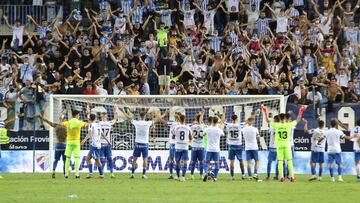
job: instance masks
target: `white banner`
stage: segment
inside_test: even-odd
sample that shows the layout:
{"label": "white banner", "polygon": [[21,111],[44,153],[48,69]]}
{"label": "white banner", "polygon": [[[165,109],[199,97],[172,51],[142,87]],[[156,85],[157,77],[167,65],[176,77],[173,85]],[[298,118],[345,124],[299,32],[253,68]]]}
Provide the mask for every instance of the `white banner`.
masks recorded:
{"label": "white banner", "polygon": [[[33,171],[33,151],[1,151],[0,168],[0,173],[13,173],[26,172],[28,173]],[[147,170],[151,173],[168,173],[169,169],[168,161],[168,151],[166,150],[158,151],[154,150],[149,152],[149,156],[147,160],[148,164]],[[114,164],[114,172],[130,173],[131,167],[132,155],[133,151],[128,150],[126,151],[114,150],[113,152],[112,160]],[[296,174],[309,174],[310,172],[309,164],[310,158],[310,152],[296,152],[294,161],[293,161]],[[39,151],[41,150],[35,152],[35,172],[50,172],[50,164],[53,164],[49,157],[49,151]],[[342,155],[344,165],[343,168],[344,174],[355,174],[355,169],[353,161],[354,159],[354,153],[350,152],[344,152]],[[220,168],[219,173],[229,173],[229,161],[227,158],[227,151],[222,151],[221,154]],[[258,172],[261,173],[266,173],[268,151],[259,151],[260,166]],[[88,172],[88,166],[86,162],[86,157],[89,151],[81,150],[81,159],[80,172]],[[138,167],[135,172],[142,172],[142,157],[137,161]],[[56,172],[62,172],[63,167],[63,163],[61,159],[57,165]],[[235,173],[240,173],[239,162],[236,160],[235,169]],[[272,164],[272,174],[275,170],[275,161]],[[105,172],[109,172],[108,168],[108,164],[105,164]],[[244,150],[243,155],[246,169],[245,152]],[[325,163],[324,172],[326,173],[328,170]],[[72,160],[72,169],[74,172],[73,162]],[[94,173],[97,170],[95,166]],[[189,156],[192,154],[189,151]],[[198,173],[197,168],[195,173]]]}

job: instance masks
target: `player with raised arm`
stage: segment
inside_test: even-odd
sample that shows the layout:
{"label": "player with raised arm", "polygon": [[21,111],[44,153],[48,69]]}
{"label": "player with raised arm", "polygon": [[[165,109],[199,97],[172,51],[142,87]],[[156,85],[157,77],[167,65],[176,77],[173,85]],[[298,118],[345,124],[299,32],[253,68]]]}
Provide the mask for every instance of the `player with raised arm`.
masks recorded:
{"label": "player with raised arm", "polygon": [[117,120],[117,109],[115,106],[113,110],[114,115],[113,120],[109,121],[108,118],[107,112],[102,112],[101,115],[101,121],[99,121],[99,125],[101,126],[102,133],[104,134],[104,138],[102,135],[100,142],[101,140],[101,159],[100,159],[103,166],[104,168],[105,166],[105,159],[107,163],[110,171],[110,176],[111,178],[115,178],[113,171],[113,170],[112,149],[109,141],[111,140],[111,132],[112,126],[116,124]]}
{"label": "player with raised arm", "polygon": [[330,123],[330,129],[326,130],[323,134],[327,141],[328,149],[327,147],[328,157],[328,165],[332,182],[335,182],[334,173],[333,171],[334,169],[333,163],[335,162],[337,164],[338,168],[338,180],[339,182],[343,182],[342,175],[342,164],[341,149],[340,140],[344,138],[349,139],[350,139],[350,137],[345,135],[342,131],[337,129],[338,122],[334,119],[332,119]]}
{"label": "player with raised arm", "polygon": [[[269,148],[268,158],[267,167],[267,175],[266,180],[270,180],[271,166],[272,168],[272,162],[277,160],[276,146],[275,143],[275,132],[274,128],[270,127],[269,131],[270,135]],[[276,164],[275,175],[273,178],[274,180],[278,180],[278,169]],[[275,117],[274,115],[274,122],[280,122],[279,117],[277,114]]]}
{"label": "player with raised arm", "polygon": [[230,123],[226,123],[225,125],[225,129],[227,133],[228,153],[228,158],[230,161],[230,170],[231,180],[235,180],[234,175],[234,170],[235,156],[240,163],[240,167],[242,175],[242,179],[246,178],[245,177],[245,173],[244,164],[242,156],[242,148],[243,150],[242,141],[242,136],[241,131],[244,126],[245,126],[245,122],[239,123],[238,120],[238,116],[234,114],[231,118],[232,122]]}
{"label": "player with raised arm", "polygon": [[[66,142],[66,136],[67,134],[65,126],[61,125],[57,123],[52,122],[45,118],[44,118],[42,114],[39,115],[39,116],[42,121],[48,124],[52,127],[54,128],[56,137],[57,138],[57,142],[55,145],[55,153],[54,157],[53,166],[52,178],[55,178],[55,172],[57,167],[58,161],[62,158],[64,166],[63,167],[63,173],[65,176],[65,164],[66,158],[65,154]],[[62,115],[60,119],[60,120],[64,118],[64,115]]]}
{"label": "player with raised arm", "polygon": [[359,118],[356,122],[356,126],[355,127],[351,129],[350,133],[351,141],[353,141],[354,156],[355,160],[355,164],[357,176],[357,181],[360,181],[360,120]]}
{"label": "player with raised arm", "polygon": [[[290,141],[291,128],[295,126],[300,122],[302,115],[306,108],[305,106],[302,106],[299,110],[298,116],[296,120],[297,121],[287,122],[285,113],[281,113],[279,116],[280,122],[272,122],[270,127],[274,128],[275,132],[275,143],[277,151],[278,167],[280,179],[281,183],[285,181],[283,163],[285,161],[287,161],[289,170],[290,178],[291,182],[297,182],[297,181],[294,176],[294,175],[291,150]],[[269,124],[269,120],[266,106],[262,106],[262,110],[266,120]]]}
{"label": "player with raised arm", "polygon": [[204,163],[205,153],[204,136],[204,132],[205,126],[203,122],[204,111],[200,111],[196,116],[196,117],[191,128],[192,134],[191,155],[190,167],[191,173],[191,179],[195,179],[194,178],[195,165],[198,160],[199,169],[200,173],[200,177],[203,178],[203,173]]}
{"label": "player with raised arm", "polygon": [[70,164],[71,156],[74,155],[74,161],[76,173],[76,178],[78,179],[80,178],[79,174],[80,160],[80,140],[81,128],[89,125],[89,123],[79,120],[80,114],[79,116],[80,111],[74,110],[72,112],[72,117],[69,121],[65,121],[60,124],[65,126],[67,131],[67,142],[65,152],[66,159],[65,164],[65,178],[68,178],[68,175],[70,171]]}
{"label": "player with raised arm", "polygon": [[99,171],[99,178],[102,179],[104,178],[104,168],[100,160],[101,156],[101,138],[106,139],[108,143],[110,146],[110,144],[109,140],[105,137],[105,133],[103,132],[100,124],[96,122],[96,115],[91,113],[90,118],[90,123],[87,136],[82,140],[81,145],[84,145],[86,141],[90,138],[90,145],[89,152],[86,158],[88,165],[89,171],[89,175],[85,178],[92,178],[93,176],[93,168],[91,159],[93,158],[94,159]]}
{"label": "player with raised arm", "polygon": [[137,162],[136,164],[137,159],[141,156],[143,157],[143,164],[142,179],[147,179],[146,172],[147,165],[148,149],[149,142],[150,128],[157,122],[163,122],[165,123],[162,116],[157,117],[155,113],[152,114],[152,120],[148,121],[146,121],[146,117],[147,113],[143,111],[144,112],[140,112],[140,120],[132,120],[131,117],[130,118],[128,114],[125,114],[128,119],[130,119],[135,128],[135,144],[133,154],[133,156],[131,174],[130,178],[132,179],[136,176],[134,176],[135,170],[137,167]]}
{"label": "player with raised arm", "polygon": [[[304,129],[305,133],[307,133],[311,135],[311,158],[310,162],[311,174],[309,181],[312,181],[318,179],[320,182],[322,179],[322,175],[324,159],[325,150],[326,138],[324,137],[324,133],[327,129],[325,127],[325,122],[321,120],[318,123],[318,128],[308,130],[308,121],[305,119],[303,119],[304,125]],[[316,166],[317,162],[319,165],[319,176],[317,179],[316,174]]]}
{"label": "player with raised arm", "polygon": [[169,174],[170,174],[168,179],[173,179],[173,172],[175,160],[175,139],[173,139],[173,135],[172,132],[173,132],[175,127],[179,124],[179,113],[177,112],[175,112],[174,121],[170,123],[169,121],[169,125],[170,128],[169,133],[169,155],[168,159],[169,165]]}
{"label": "player with raised arm", "polygon": [[[189,142],[192,138],[191,133],[191,129],[186,125],[185,120],[185,116],[183,115],[179,115],[179,125],[176,126],[173,131],[173,139],[175,139],[175,158],[176,164],[175,168],[177,177],[177,180],[179,180],[184,183],[187,169],[187,163],[189,159],[188,152]],[[182,174],[180,178],[180,175],[180,167],[182,170]]]}
{"label": "player with raised arm", "polygon": [[254,174],[253,178],[256,180],[259,180],[257,172],[258,168],[259,168],[258,147],[257,139],[259,138],[259,133],[258,129],[253,126],[254,124],[254,119],[255,118],[251,117],[246,120],[246,126],[243,128],[241,132],[244,138],[245,142],[245,147],[247,164],[248,178],[252,179],[251,178],[252,174],[251,172],[252,160],[256,161],[255,162],[254,170]]}
{"label": "player with raised arm", "polygon": [[211,161],[215,161],[214,174],[214,181],[217,181],[217,177],[219,169],[220,153],[220,137],[225,135],[222,129],[217,126],[219,121],[219,117],[212,117],[210,118],[209,118],[211,125],[211,126],[205,129],[205,134],[207,135],[208,139],[208,143],[206,155],[206,160],[204,165],[205,173],[203,180],[205,182],[207,181],[208,177],[208,167]]}

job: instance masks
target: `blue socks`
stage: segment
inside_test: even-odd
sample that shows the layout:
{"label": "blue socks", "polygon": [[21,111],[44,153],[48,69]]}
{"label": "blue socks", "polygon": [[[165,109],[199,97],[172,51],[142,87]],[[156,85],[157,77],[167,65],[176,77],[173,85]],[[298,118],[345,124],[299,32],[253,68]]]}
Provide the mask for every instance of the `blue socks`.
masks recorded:
{"label": "blue socks", "polygon": [[319,177],[323,176],[322,175],[322,170],[324,169],[320,168],[319,169]]}
{"label": "blue socks", "polygon": [[333,168],[329,168],[330,172],[330,176],[333,177],[334,177],[333,172]]}
{"label": "blue socks", "polygon": [[267,176],[270,177],[271,169],[271,167],[272,161],[268,160],[267,165]]}
{"label": "blue socks", "polygon": [[230,174],[232,178],[234,175],[234,170],[232,169],[230,169]]}
{"label": "blue socks", "polygon": [[220,165],[219,167],[219,163],[215,163],[215,167],[214,172],[215,178],[217,178]]}
{"label": "blue socks", "polygon": [[[93,172],[93,164],[88,164],[88,169],[90,174],[94,173]],[[100,169],[99,168],[99,170],[100,170]]]}
{"label": "blue socks", "polygon": [[[99,173],[100,175],[103,175],[104,174],[104,166],[98,167]],[[92,170],[91,170],[92,171]],[[91,172],[92,173],[92,172]]]}
{"label": "blue socks", "polygon": [[176,162],[175,169],[177,177],[180,177],[180,162],[179,164],[177,163]]}
{"label": "blue socks", "polygon": [[254,167],[254,174],[257,174],[257,169],[258,168]]}
{"label": "blue socks", "polygon": [[144,168],[142,172],[142,175],[145,175],[146,173],[146,168]]}
{"label": "blue socks", "polygon": [[205,174],[207,175],[208,171],[208,164],[206,161],[203,165]]}
{"label": "blue socks", "polygon": [[203,173],[204,165],[203,161],[200,161],[199,164],[200,175],[204,174]]}
{"label": "blue socks", "polygon": [[[110,173],[113,173],[113,162],[112,157],[107,157],[107,161],[109,169],[110,169]],[[104,165],[103,166],[104,168]]]}
{"label": "blue socks", "polygon": [[53,172],[57,171],[56,170],[57,165],[58,161],[59,160],[54,160],[53,165]]}
{"label": "blue socks", "polygon": [[195,162],[191,162],[190,165],[191,175],[193,175],[195,170],[195,166],[196,162],[194,161]]}
{"label": "blue socks", "polygon": [[187,169],[187,165],[185,162],[182,167],[182,177],[185,177]]}
{"label": "blue socks", "polygon": [[342,175],[342,167],[338,167],[338,175]]}
{"label": "blue socks", "polygon": [[173,174],[174,163],[173,162],[169,162],[169,170],[171,177]]}
{"label": "blue socks", "polygon": [[311,168],[311,174],[314,175],[316,174],[316,172],[315,168]]}

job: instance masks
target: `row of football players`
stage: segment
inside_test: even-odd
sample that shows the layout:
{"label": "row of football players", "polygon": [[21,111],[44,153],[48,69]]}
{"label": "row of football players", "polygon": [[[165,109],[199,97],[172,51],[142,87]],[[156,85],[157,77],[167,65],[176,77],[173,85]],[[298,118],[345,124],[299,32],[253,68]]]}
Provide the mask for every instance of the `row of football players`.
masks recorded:
{"label": "row of football players", "polygon": [[[203,112],[199,112],[195,120],[191,126],[186,125],[185,116],[177,113],[175,117],[175,122],[170,123],[170,143],[169,161],[170,179],[173,178],[173,169],[175,168],[176,174],[175,178],[184,181],[189,158],[188,146],[191,141],[192,148],[190,165],[191,173],[191,178],[194,178],[195,164],[198,160],[200,173],[203,178],[203,171],[207,174],[209,162],[214,161],[214,180],[216,180],[219,167],[220,153],[220,136],[224,136],[223,126],[228,135],[227,139],[229,147],[228,157],[230,161],[230,174],[232,179],[234,179],[234,163],[236,157],[240,162],[240,166],[243,178],[245,178],[245,171],[242,156],[242,136],[244,137],[248,176],[251,177],[251,170],[252,160],[255,160],[254,174],[253,178],[258,179],[257,172],[259,165],[257,140],[259,133],[257,129],[253,126],[254,120],[254,114],[246,120],[246,122],[239,123],[236,115],[231,116],[232,123],[224,123],[224,116],[218,118],[217,116],[209,118],[210,126],[207,127],[203,122]],[[360,180],[360,158],[358,138],[360,130],[360,120],[357,121],[357,126],[351,130],[350,137],[346,137],[342,132],[336,129],[337,121],[331,121],[331,128],[327,131],[323,121],[319,121],[319,127],[311,130],[307,130],[307,123],[305,119],[305,131],[308,131],[312,136],[311,172],[312,176],[309,180],[315,180],[315,164],[319,162],[319,179],[321,179],[322,171],[322,166],[324,162],[325,142],[327,139],[329,157],[328,161],[330,170],[330,174],[333,181],[333,162],[335,161],[338,166],[339,179],[341,180],[342,167],[340,139],[344,137],[348,139],[357,140],[354,145],[357,176]],[[107,121],[107,114],[102,114],[100,122],[96,122],[93,116],[88,135],[82,144],[89,138],[91,138],[90,149],[87,159],[89,168],[89,177],[92,177],[92,169],[91,158],[95,159],[99,169],[101,169],[104,161],[100,162],[100,156],[106,157],[112,177],[114,177],[111,149],[111,145],[109,141],[109,137],[112,125],[117,121],[115,116],[113,121]],[[143,178],[146,178],[147,159],[150,129],[155,122],[164,122],[163,117],[154,115],[152,121],[145,121],[146,113],[142,112],[139,120],[131,120],[136,130],[135,147],[134,147],[131,178],[134,178],[134,172],[137,167],[136,162],[138,157],[143,156]],[[271,130],[267,172],[267,180],[270,177],[271,163],[276,160],[276,154],[274,140],[274,134]],[[204,135],[206,135],[207,143],[205,143]],[[207,144],[207,150],[205,153],[205,144]],[[101,177],[103,177],[103,171],[101,171]],[[132,119],[129,115],[127,119]],[[205,174],[204,181],[207,178]]]}

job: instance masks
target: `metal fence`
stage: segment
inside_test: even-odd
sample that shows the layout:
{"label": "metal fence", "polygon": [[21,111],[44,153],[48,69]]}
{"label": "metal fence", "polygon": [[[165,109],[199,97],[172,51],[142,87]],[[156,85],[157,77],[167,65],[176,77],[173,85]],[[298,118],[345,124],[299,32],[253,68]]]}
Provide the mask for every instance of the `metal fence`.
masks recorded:
{"label": "metal fence", "polygon": [[14,24],[16,20],[20,20],[21,24],[25,24],[29,23],[28,18],[27,20],[27,15],[31,15],[36,21],[40,23],[42,18],[44,18],[48,20],[49,21],[53,20],[57,15],[61,8],[61,6],[59,5],[46,5],[42,6],[24,5],[0,5],[0,10],[1,24],[4,24],[4,20],[2,17],[3,15],[7,16],[8,20],[10,24]]}

